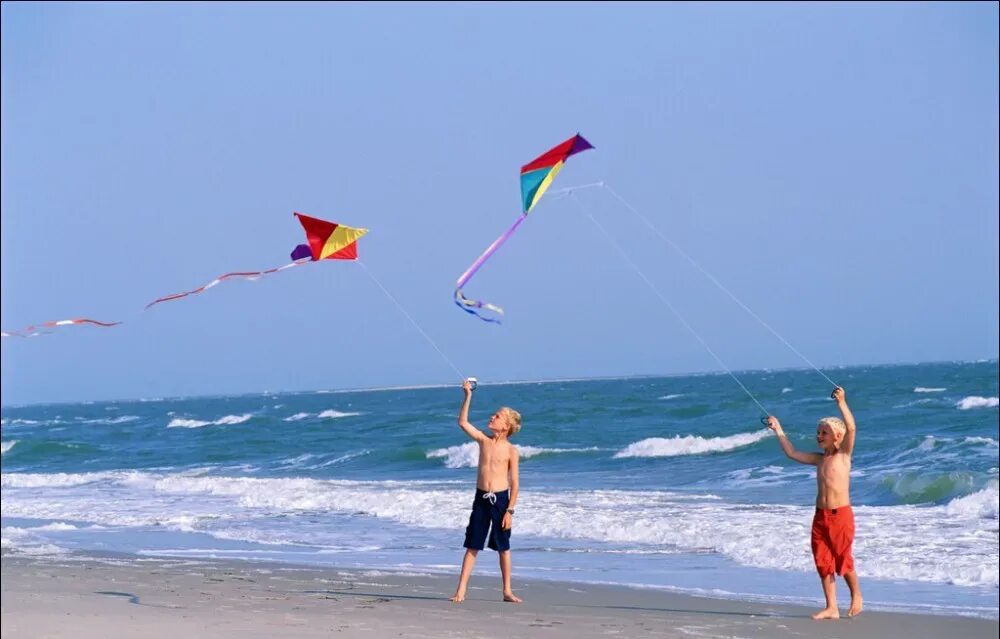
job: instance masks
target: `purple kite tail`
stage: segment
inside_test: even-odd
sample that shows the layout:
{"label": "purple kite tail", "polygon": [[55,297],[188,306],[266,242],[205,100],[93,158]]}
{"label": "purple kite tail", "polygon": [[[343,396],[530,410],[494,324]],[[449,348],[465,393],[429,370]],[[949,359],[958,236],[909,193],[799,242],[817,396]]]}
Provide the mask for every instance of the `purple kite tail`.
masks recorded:
{"label": "purple kite tail", "polygon": [[499,319],[490,318],[479,313],[476,309],[486,309],[494,312],[502,316],[504,312],[502,308],[491,304],[465,297],[461,290],[464,285],[474,276],[483,265],[507,240],[516,230],[525,219],[526,215],[521,215],[508,229],[489,246],[457,280],[454,296],[455,302],[460,308],[486,321],[494,323],[502,323]]}

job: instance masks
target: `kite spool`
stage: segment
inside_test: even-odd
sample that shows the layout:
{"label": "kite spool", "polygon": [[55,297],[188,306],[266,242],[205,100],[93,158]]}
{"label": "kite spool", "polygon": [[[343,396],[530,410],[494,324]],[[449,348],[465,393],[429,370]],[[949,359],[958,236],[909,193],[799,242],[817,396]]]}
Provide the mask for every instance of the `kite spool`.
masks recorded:
{"label": "kite spool", "polygon": [[477,386],[478,383],[476,378],[474,377],[470,377],[465,380],[469,383],[470,387],[470,390],[476,390]]}

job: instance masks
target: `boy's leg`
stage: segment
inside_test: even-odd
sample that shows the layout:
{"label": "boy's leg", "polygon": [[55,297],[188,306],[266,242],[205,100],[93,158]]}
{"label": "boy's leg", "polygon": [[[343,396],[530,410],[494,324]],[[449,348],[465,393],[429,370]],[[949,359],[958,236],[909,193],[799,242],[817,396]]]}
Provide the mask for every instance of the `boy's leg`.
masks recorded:
{"label": "boy's leg", "polygon": [[454,602],[461,602],[465,599],[468,582],[477,557],[478,551],[473,549],[467,549],[464,557],[458,585],[455,595],[450,600]]}
{"label": "boy's leg", "polygon": [[863,608],[863,600],[860,589],[857,576],[856,571],[852,569],[844,574],[843,576],[849,588],[851,596],[851,602],[848,614],[849,618],[855,616],[861,613]]}
{"label": "boy's leg", "polygon": [[826,608],[812,615],[813,620],[834,619],[839,618],[839,611],[837,607],[836,593],[835,574],[831,574],[820,577],[826,601]]}
{"label": "boy's leg", "polygon": [[511,586],[511,568],[512,564],[511,553],[509,550],[498,552],[503,586],[503,599],[505,602],[520,603],[523,601],[513,593]]}

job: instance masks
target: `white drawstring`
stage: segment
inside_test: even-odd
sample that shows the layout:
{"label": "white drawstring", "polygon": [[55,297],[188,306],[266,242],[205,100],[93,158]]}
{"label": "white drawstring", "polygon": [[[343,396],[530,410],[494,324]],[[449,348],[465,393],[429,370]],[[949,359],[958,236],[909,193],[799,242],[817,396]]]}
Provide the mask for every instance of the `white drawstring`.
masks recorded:
{"label": "white drawstring", "polygon": [[482,497],[490,501],[492,505],[496,504],[497,497],[495,493],[491,491],[489,492],[485,492]]}

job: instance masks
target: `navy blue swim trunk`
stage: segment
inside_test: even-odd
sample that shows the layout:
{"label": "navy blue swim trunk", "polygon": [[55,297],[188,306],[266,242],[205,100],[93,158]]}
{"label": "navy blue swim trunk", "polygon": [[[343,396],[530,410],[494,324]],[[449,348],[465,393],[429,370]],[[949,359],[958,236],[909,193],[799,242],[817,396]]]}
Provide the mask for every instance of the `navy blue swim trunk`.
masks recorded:
{"label": "navy blue swim trunk", "polygon": [[511,530],[502,530],[502,520],[509,503],[509,489],[493,493],[477,489],[465,537],[464,548],[476,550],[482,550],[486,544],[490,549],[500,552],[510,550],[510,540]]}

